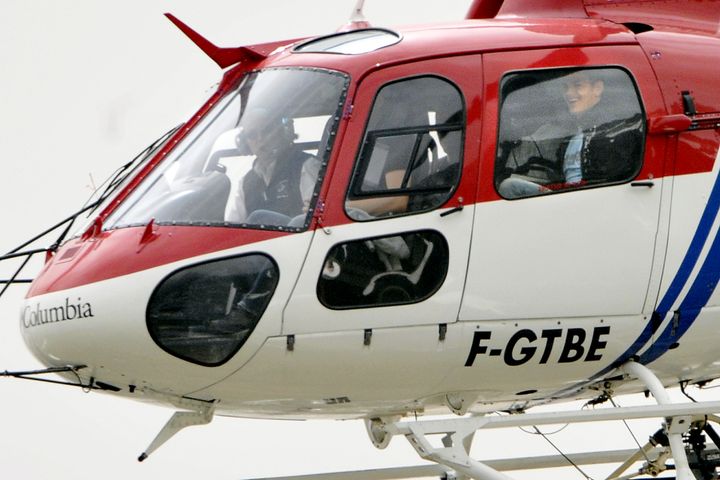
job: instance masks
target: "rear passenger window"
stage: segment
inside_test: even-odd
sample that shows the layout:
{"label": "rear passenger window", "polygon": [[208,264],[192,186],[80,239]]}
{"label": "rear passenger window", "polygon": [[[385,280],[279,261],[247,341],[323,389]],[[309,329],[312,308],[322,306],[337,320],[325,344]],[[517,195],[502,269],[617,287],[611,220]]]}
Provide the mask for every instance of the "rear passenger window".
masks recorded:
{"label": "rear passenger window", "polygon": [[346,213],[354,220],[367,220],[430,210],[442,205],[452,194],[460,178],[465,111],[460,91],[448,81],[437,77],[425,76],[398,81],[383,87],[376,97],[346,201]]}
{"label": "rear passenger window", "polygon": [[618,68],[544,70],[510,73],[503,78],[501,85],[498,143],[495,174],[495,186],[500,196],[510,199],[626,182],[634,178],[641,170],[645,129],[644,115],[636,87],[627,72]]}

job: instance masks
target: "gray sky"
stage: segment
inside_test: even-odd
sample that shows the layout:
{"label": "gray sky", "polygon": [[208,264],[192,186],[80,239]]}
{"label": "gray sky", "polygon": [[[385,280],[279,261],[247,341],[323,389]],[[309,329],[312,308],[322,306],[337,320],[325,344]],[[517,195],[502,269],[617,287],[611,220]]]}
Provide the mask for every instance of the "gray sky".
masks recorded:
{"label": "gray sky", "polygon": [[[233,46],[333,32],[348,19],[355,0],[190,1],[130,0],[116,2],[81,0],[3,0],[0,8],[0,183],[1,253],[78,209],[91,192],[91,188],[167,129],[190,117],[222,72],[161,15],[168,10],[219,45]],[[216,418],[211,425],[184,430],[141,465],[135,460],[171,415],[171,410],[71,388],[0,378],[0,475],[4,478],[115,479],[126,478],[231,479],[417,464],[421,462],[404,438],[394,439],[387,451],[378,451],[369,443],[362,422],[283,422]],[[366,0],[366,16],[377,26],[462,19],[470,0]],[[18,311],[23,288],[16,288],[0,302],[0,370],[21,370],[41,367],[24,347],[18,325]],[[473,454],[480,458],[551,454],[555,452],[540,438],[516,431],[478,434]],[[576,451],[578,440],[598,437],[587,443],[605,449],[632,447],[632,441],[623,427],[613,430],[571,426],[553,439],[568,451]],[[552,473],[555,478],[581,478],[577,472],[566,470]],[[637,427],[642,443],[657,427]],[[521,478],[548,478],[546,471],[516,477]]]}

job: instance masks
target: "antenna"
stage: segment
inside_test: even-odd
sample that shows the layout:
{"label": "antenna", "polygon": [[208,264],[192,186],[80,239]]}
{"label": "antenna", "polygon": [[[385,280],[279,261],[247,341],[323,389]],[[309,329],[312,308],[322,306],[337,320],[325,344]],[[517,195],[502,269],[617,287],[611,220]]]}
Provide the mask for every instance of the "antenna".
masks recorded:
{"label": "antenna", "polygon": [[364,6],[364,0],[358,0],[351,15],[350,19],[351,23],[367,21],[366,20],[362,11]]}
{"label": "antenna", "polygon": [[364,15],[363,10],[365,0],[357,0],[352,12],[348,23],[344,25],[338,30],[339,32],[357,30],[371,27],[371,24],[367,20]]}

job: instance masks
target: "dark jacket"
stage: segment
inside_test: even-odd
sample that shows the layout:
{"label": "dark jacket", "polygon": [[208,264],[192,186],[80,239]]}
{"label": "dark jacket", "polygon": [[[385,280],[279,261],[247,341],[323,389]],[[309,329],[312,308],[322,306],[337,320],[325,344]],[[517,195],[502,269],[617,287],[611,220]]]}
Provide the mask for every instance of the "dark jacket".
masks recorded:
{"label": "dark jacket", "polygon": [[505,174],[524,175],[528,180],[545,185],[562,185],[565,181],[563,170],[566,150],[572,137],[581,132],[583,136],[583,144],[581,156],[582,183],[587,184],[612,183],[631,179],[636,175],[642,164],[642,158],[644,134],[642,118],[639,114],[622,119],[610,118],[606,108],[600,104],[579,118],[571,118],[567,121],[548,124],[541,127],[533,135],[524,138],[513,147],[506,162]]}
{"label": "dark jacket", "polygon": [[242,186],[245,193],[244,199],[246,211],[248,214],[258,210],[268,210],[292,217],[301,214],[304,205],[300,189],[301,174],[303,165],[311,156],[298,148],[294,148],[285,158],[279,159],[271,175],[270,183],[266,186],[262,177],[252,168],[244,177]]}
{"label": "dark jacket", "polygon": [[[595,115],[582,121],[583,147],[581,153],[581,166],[583,183],[593,184],[600,183],[611,183],[630,179],[637,174],[642,164],[643,138],[643,123],[639,114],[626,119],[606,121],[600,115]],[[557,158],[559,173],[562,169],[566,150],[571,137],[567,137],[561,144],[558,150]]]}

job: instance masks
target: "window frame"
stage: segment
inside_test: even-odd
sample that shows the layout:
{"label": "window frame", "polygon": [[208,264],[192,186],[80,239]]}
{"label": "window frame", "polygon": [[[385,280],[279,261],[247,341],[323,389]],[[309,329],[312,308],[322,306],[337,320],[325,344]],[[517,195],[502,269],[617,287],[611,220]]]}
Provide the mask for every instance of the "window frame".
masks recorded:
{"label": "window frame", "polygon": [[[422,228],[422,229],[406,231],[395,233],[387,233],[370,237],[354,238],[333,244],[328,250],[324,260],[323,265],[329,260],[331,253],[344,246],[355,243],[362,243],[396,237],[402,237],[414,235],[425,236],[421,238],[434,237],[443,248],[439,254],[445,254],[443,263],[444,267],[442,276],[438,278],[437,284],[424,295],[407,301],[402,301],[383,303],[376,303],[354,304],[341,306],[337,305],[331,305],[326,299],[321,290],[321,283],[324,281],[322,269],[316,281],[316,296],[321,305],[328,309],[335,311],[341,311],[413,305],[423,302],[433,297],[442,287],[447,279],[450,268],[450,259],[451,253],[448,240],[442,232],[432,228]],[[385,273],[391,274],[393,273],[397,274],[408,273],[399,271],[395,272],[387,271],[389,272],[377,272],[371,279]]]}
{"label": "window frame", "polygon": [[[320,67],[296,66],[273,66],[248,71],[219,93],[218,97],[190,128],[149,171],[145,172],[118,205],[108,215],[104,230],[111,230],[145,226],[149,220],[145,220],[129,222],[125,220],[128,213],[134,211],[161,178],[175,165],[191,163],[185,157],[206,135],[228,108],[232,108],[234,102],[239,102],[242,116],[248,104],[248,94],[257,78],[265,73],[276,72],[310,72],[336,77],[342,81],[338,93],[337,106],[327,115],[332,122],[325,148],[318,151],[316,157],[320,162],[320,167],[303,224],[299,226],[279,225],[230,221],[225,219],[221,221],[195,220],[190,221],[167,219],[155,221],[155,225],[245,229],[300,233],[308,230],[312,223],[313,215],[318,206],[319,195],[326,178],[332,152],[337,144],[336,139],[343,120],[342,113],[348,100],[348,94],[351,82],[351,76],[342,70]],[[202,162],[204,171],[218,152],[213,152]],[[318,148],[321,147],[322,135],[318,140]],[[226,201],[226,209],[231,199]],[[304,145],[295,143],[300,147]]]}
{"label": "window frame", "polygon": [[[257,328],[274,297],[280,282],[280,268],[276,260],[266,252],[258,251],[250,251],[234,255],[213,258],[185,265],[173,270],[165,275],[154,287],[145,307],[145,315],[144,322],[146,331],[157,347],[173,357],[190,363],[206,367],[218,367],[225,364],[234,358],[247,342]],[[256,312],[257,316],[247,335],[234,345],[223,358],[215,361],[206,361],[188,352],[175,349],[168,345],[168,338],[161,336],[158,319],[153,318],[153,310],[157,308],[157,304],[162,302],[161,294],[167,295],[174,292],[162,290],[178,276],[190,271],[216,264],[221,264],[231,262],[239,262],[253,257],[267,260],[268,268],[273,272],[275,281],[267,297],[267,301],[261,311]],[[256,278],[263,273],[264,272],[256,272]],[[191,322],[187,322],[189,328]]]}
{"label": "window frame", "polygon": [[[423,73],[392,80],[380,86],[376,91],[366,118],[361,141],[356,154],[352,172],[346,190],[343,210],[346,216],[354,222],[369,222],[425,213],[441,208],[452,197],[459,187],[462,179],[464,160],[465,140],[467,129],[467,106],[463,90],[452,80],[444,76],[431,73]],[[439,187],[429,188],[422,187],[416,188],[378,189],[370,192],[362,191],[362,182],[368,169],[373,148],[378,138],[387,137],[394,137],[412,134],[421,136],[432,132],[460,132],[457,167],[458,165],[458,175],[453,185],[448,189]],[[369,130],[370,122],[374,113],[381,92],[387,88],[400,83],[424,78],[433,78],[446,83],[457,93],[462,113],[461,118],[456,122],[431,125],[414,126]],[[442,202],[431,208],[379,216],[374,218],[362,219],[353,218],[348,212],[347,202],[353,200],[411,195],[424,193],[431,194],[443,193],[447,189],[446,197]],[[404,184],[412,174],[412,167],[415,163],[418,147],[421,141],[416,140],[403,181]]]}
{"label": "window frame", "polygon": [[[626,184],[632,182],[641,172],[645,164],[645,157],[648,134],[648,123],[647,112],[637,80],[627,67],[617,64],[606,64],[604,65],[547,67],[529,69],[518,69],[505,72],[498,83],[498,99],[494,154],[493,161],[493,172],[492,179],[493,189],[500,199],[507,201],[523,200],[530,198],[538,198],[546,196]],[[521,195],[513,197],[502,196],[498,188],[501,182],[497,181],[499,168],[498,153],[501,143],[500,137],[503,107],[508,94],[504,91],[504,86],[508,78],[514,75],[545,73],[557,73],[557,78],[561,77],[561,71],[569,74],[589,70],[617,70],[623,72],[632,87],[639,107],[639,115],[642,122],[640,148],[638,154],[638,160],[633,173],[623,180],[610,181],[599,183],[587,183],[574,185],[566,188],[553,189],[547,192],[531,195]]]}

